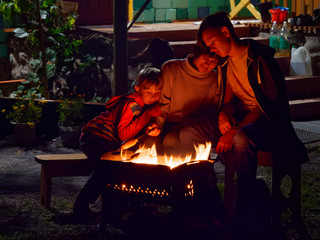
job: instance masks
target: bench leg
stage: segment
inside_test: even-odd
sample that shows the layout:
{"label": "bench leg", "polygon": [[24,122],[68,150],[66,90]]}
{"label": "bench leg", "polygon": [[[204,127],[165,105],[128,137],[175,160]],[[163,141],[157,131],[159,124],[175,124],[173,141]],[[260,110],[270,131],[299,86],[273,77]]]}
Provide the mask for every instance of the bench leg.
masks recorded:
{"label": "bench leg", "polygon": [[48,170],[47,170],[45,165],[43,164],[42,163],[41,170],[41,178],[40,197],[40,203],[47,209],[51,208],[50,207],[51,193],[51,177]]}

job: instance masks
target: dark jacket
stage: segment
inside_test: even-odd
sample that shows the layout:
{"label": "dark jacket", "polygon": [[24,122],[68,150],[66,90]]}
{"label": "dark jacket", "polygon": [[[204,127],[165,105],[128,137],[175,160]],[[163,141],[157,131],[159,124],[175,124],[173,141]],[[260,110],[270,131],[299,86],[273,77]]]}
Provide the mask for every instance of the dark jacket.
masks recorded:
{"label": "dark jacket", "polygon": [[275,50],[268,46],[263,45],[251,39],[242,40],[243,45],[249,45],[248,54],[248,76],[249,82],[253,90],[258,103],[265,116],[275,133],[275,138],[280,139],[281,145],[281,152],[286,154],[290,161],[294,160],[300,162],[304,162],[308,160],[306,148],[297,136],[291,123],[290,113],[286,90],[285,79],[283,74],[274,56]]}

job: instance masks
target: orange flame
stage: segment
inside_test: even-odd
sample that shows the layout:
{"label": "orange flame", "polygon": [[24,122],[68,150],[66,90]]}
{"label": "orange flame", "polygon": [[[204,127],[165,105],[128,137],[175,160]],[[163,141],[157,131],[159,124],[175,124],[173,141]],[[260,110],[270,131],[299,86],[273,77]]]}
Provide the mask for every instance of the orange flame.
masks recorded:
{"label": "orange flame", "polygon": [[156,148],[155,144],[150,148],[143,146],[137,150],[133,156],[128,156],[128,154],[124,151],[120,151],[121,160],[127,160],[132,159],[129,161],[136,163],[150,164],[159,165],[165,165],[170,167],[171,169],[178,166],[182,164],[189,163],[194,161],[207,160],[210,154],[211,148],[211,144],[210,142],[206,142],[206,144],[201,144],[198,146],[194,146],[196,154],[196,158],[192,158],[191,154],[184,157],[179,157],[171,155],[170,156],[164,155],[163,157],[157,156]]}

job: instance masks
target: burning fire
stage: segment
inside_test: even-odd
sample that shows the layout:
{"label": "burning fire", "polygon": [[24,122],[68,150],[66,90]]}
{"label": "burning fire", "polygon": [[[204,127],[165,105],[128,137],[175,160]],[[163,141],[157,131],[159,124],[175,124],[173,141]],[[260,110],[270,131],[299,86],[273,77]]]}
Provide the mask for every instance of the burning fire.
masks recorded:
{"label": "burning fire", "polygon": [[147,147],[143,146],[137,150],[133,156],[127,156],[128,154],[124,151],[120,151],[121,160],[129,160],[129,158],[131,162],[138,163],[148,164],[161,165],[165,165],[170,167],[171,169],[178,166],[182,164],[189,163],[193,161],[207,160],[210,154],[211,148],[211,144],[210,142],[206,142],[206,144],[201,144],[198,146],[194,146],[196,154],[196,158],[192,158],[191,154],[184,157],[179,157],[171,155],[170,156],[164,155],[163,157],[157,156],[156,147],[154,144],[151,148],[145,148]]}

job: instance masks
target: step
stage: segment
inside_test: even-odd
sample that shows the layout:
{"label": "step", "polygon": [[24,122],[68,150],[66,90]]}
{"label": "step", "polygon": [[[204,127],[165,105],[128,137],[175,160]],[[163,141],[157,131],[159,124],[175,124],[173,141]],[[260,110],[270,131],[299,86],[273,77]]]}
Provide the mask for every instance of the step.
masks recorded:
{"label": "step", "polygon": [[320,97],[320,76],[285,76],[288,99],[290,100],[307,99]]}
{"label": "step", "polygon": [[[194,51],[195,43],[196,45],[196,40],[194,39],[192,40],[174,41],[169,41],[170,44],[175,52],[175,58],[183,58]],[[269,40],[267,38],[255,37],[244,37],[240,39],[244,39],[248,38],[253,39],[263,44],[267,45],[269,44]]]}
{"label": "step", "polygon": [[[194,24],[194,22],[175,22],[171,23],[145,24],[140,24],[136,23],[130,28],[127,34],[127,38],[154,38],[156,37],[161,38],[167,41],[183,41],[196,40],[197,33],[199,28],[199,24]],[[113,25],[101,25],[97,26],[78,26],[79,29],[88,31],[99,32],[103,34],[107,34],[107,37],[113,39]],[[239,37],[243,37],[250,36],[250,28],[244,24],[234,25],[235,32]]]}
{"label": "step", "polygon": [[293,100],[289,101],[290,111],[290,113],[292,120],[296,120],[315,119],[319,119],[320,117],[320,96],[316,98],[303,99],[297,100]]}

